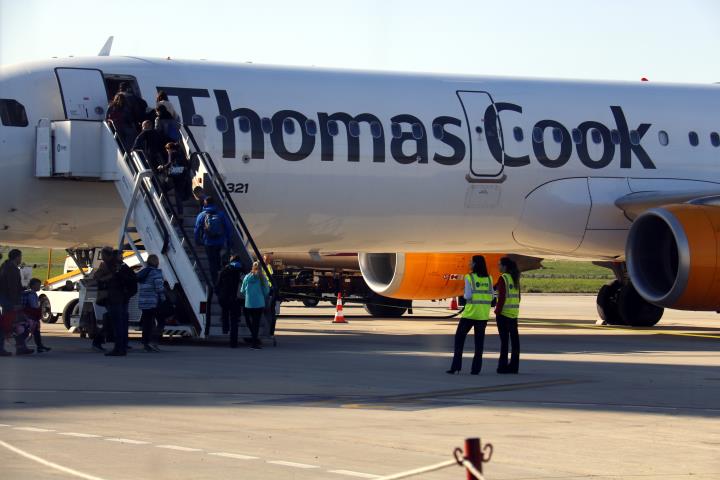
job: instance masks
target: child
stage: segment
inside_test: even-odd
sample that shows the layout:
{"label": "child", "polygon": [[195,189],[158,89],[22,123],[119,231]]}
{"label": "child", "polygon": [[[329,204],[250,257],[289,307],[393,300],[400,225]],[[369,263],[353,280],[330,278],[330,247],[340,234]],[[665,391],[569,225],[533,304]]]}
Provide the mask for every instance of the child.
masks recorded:
{"label": "child", "polygon": [[47,352],[52,349],[43,345],[40,330],[42,312],[41,311],[37,292],[41,289],[41,281],[36,278],[32,278],[28,284],[28,288],[22,293],[22,302],[23,312],[26,319],[28,332],[32,335],[38,353]]}

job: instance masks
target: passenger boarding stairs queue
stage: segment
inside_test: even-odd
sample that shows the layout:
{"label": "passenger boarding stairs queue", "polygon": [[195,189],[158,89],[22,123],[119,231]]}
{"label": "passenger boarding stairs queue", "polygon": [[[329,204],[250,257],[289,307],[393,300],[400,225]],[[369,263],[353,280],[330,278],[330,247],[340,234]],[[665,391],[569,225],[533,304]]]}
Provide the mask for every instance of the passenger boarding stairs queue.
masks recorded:
{"label": "passenger boarding stairs queue", "polygon": [[[36,177],[51,181],[76,180],[114,183],[125,208],[125,214],[118,233],[118,249],[132,249],[140,259],[142,250],[158,255],[165,279],[171,287],[180,292],[185,332],[190,336],[206,338],[224,336],[221,319],[221,309],[213,290],[216,279],[211,278],[205,247],[194,245],[194,222],[202,207],[192,196],[183,203],[183,217],[179,216],[175,206],[174,190],[166,191],[142,151],[128,151],[110,122],[73,120],[53,121],[42,119],[37,126]],[[265,274],[269,276],[268,269],[212,158],[199,144],[196,135],[202,139],[205,126],[201,125],[182,125],[181,130],[181,146],[187,156],[195,182],[202,185],[206,195],[212,195],[228,216],[233,226],[233,253],[239,255],[245,271],[249,271],[254,260],[258,260]],[[260,329],[261,338],[271,338],[273,342],[276,317],[274,305],[275,292],[271,292],[270,306],[264,312]],[[240,337],[249,337],[250,333],[243,317],[240,326]],[[166,331],[178,332],[178,326],[167,325]]]}

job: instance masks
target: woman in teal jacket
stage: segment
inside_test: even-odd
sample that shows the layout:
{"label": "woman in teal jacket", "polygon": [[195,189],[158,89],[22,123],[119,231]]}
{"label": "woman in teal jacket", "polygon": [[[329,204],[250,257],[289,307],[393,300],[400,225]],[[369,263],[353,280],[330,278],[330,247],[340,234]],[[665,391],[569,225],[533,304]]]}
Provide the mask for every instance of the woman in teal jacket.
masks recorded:
{"label": "woman in teal jacket", "polygon": [[251,332],[252,338],[251,349],[257,349],[263,348],[259,339],[259,328],[261,316],[266,305],[266,299],[269,293],[269,287],[267,281],[262,273],[260,273],[259,262],[253,262],[251,273],[245,276],[241,288],[241,293],[245,299],[244,308],[246,322]]}

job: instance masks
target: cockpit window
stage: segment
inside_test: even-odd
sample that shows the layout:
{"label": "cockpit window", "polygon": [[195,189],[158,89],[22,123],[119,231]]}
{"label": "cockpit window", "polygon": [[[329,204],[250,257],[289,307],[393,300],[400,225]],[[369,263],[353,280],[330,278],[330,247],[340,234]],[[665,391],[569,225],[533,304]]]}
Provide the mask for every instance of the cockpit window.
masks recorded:
{"label": "cockpit window", "polygon": [[28,120],[24,106],[17,101],[12,99],[0,99],[0,119],[3,126],[24,127],[28,126]]}

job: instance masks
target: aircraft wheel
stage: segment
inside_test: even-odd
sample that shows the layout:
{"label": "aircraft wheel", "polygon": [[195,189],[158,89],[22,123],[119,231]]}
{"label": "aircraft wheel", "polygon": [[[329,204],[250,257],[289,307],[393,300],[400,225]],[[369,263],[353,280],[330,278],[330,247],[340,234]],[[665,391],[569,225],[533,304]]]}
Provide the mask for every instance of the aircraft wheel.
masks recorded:
{"label": "aircraft wheel", "polygon": [[46,323],[52,324],[57,322],[59,315],[53,315],[52,313],[51,304],[48,298],[42,295],[39,300],[41,312],[41,322]]}
{"label": "aircraft wheel", "polygon": [[619,294],[622,287],[622,283],[616,280],[611,283],[603,286],[602,286],[597,296],[596,303],[597,310],[600,317],[607,325],[623,325],[624,323],[619,311],[618,300]]}
{"label": "aircraft wheel", "polygon": [[653,326],[659,322],[663,315],[664,309],[648,302],[642,298],[632,284],[624,285],[620,291],[618,299],[618,310],[625,324],[636,327],[649,327]]}
{"label": "aircraft wheel", "polygon": [[371,315],[375,317],[399,318],[411,307],[412,302],[408,300],[400,300],[383,297],[378,295],[370,298],[370,303],[366,303],[364,306],[365,310]]}
{"label": "aircraft wheel", "polygon": [[68,303],[63,311],[63,322],[66,328],[66,329],[70,330],[71,326],[71,316],[79,314],[79,299],[74,299]]}
{"label": "aircraft wheel", "polygon": [[303,305],[310,308],[315,307],[319,304],[319,299],[317,298],[306,298],[302,300]]}

